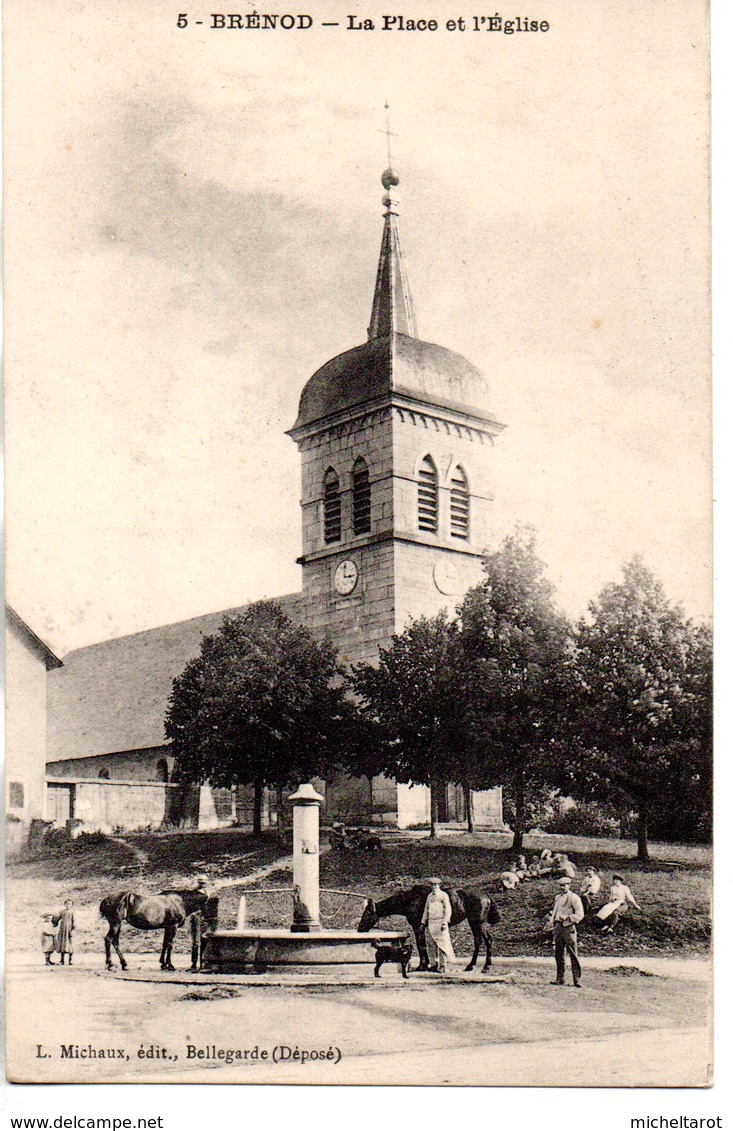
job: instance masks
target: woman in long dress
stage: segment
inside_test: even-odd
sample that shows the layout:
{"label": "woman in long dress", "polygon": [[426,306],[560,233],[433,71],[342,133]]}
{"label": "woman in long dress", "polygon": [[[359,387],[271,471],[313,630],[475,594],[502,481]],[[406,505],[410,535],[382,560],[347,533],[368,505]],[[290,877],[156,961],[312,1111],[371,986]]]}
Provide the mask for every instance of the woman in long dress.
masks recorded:
{"label": "woman in long dress", "polygon": [[621,874],[613,874],[608,902],[597,912],[597,917],[605,923],[601,930],[606,933],[612,933],[618,923],[620,916],[632,906],[637,910],[641,910],[630,889]]}
{"label": "woman in long dress", "polygon": [[425,937],[431,963],[431,969],[441,972],[446,972],[446,961],[455,962],[456,960],[450,937],[449,926],[451,915],[451,907],[449,895],[440,887],[440,879],[433,877],[428,881],[432,887],[427,899],[422,918],[422,923],[425,928]]}
{"label": "woman in long dress", "polygon": [[68,965],[72,965],[74,917],[72,900],[67,899],[64,904],[64,909],[53,917],[53,924],[58,927],[56,946],[61,955],[61,965],[64,965],[65,957],[68,957]]}

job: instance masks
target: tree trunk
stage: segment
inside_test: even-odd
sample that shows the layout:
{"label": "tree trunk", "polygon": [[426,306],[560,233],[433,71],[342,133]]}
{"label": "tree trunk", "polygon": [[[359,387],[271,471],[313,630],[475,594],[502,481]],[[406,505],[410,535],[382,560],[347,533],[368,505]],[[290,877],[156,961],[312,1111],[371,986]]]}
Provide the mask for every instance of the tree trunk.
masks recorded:
{"label": "tree trunk", "polygon": [[465,805],[467,826],[467,831],[472,834],[474,830],[474,820],[472,791],[468,786],[463,786]]}
{"label": "tree trunk", "polygon": [[279,783],[275,788],[275,801],[277,832],[277,838],[284,852],[292,848],[292,822],[286,796],[290,791],[290,787],[286,784]]}
{"label": "tree trunk", "polygon": [[284,787],[279,783],[276,792],[276,802],[277,822],[278,832],[282,838],[285,834],[287,821],[286,816],[284,796]]}
{"label": "tree trunk", "polygon": [[253,834],[258,835],[262,833],[262,801],[263,789],[261,780],[254,783],[253,814],[252,820],[253,828]]}
{"label": "tree trunk", "polygon": [[645,805],[640,805],[637,822],[637,858],[642,861],[646,862],[650,859],[648,847],[648,819]]}
{"label": "tree trunk", "polygon": [[525,830],[525,779],[523,766],[516,769],[515,782],[515,811],[514,836],[512,848],[517,851],[523,849],[523,837]]}
{"label": "tree trunk", "polygon": [[430,785],[430,835],[431,839],[435,839],[437,835],[438,812],[439,784],[436,779],[432,779]]}

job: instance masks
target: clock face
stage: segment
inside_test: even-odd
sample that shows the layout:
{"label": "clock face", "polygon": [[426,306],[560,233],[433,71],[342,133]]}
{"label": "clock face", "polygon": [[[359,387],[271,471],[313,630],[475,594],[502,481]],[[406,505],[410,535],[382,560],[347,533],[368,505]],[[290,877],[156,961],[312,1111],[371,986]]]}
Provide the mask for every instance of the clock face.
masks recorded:
{"label": "clock face", "polygon": [[351,593],[356,586],[359,575],[357,565],[351,560],[347,559],[340,562],[334,574],[334,585],[337,592],[341,595],[347,595]]}
{"label": "clock face", "polygon": [[458,586],[458,572],[453,561],[441,558],[435,564],[433,568],[433,578],[437,589],[444,595],[451,595],[457,592]]}

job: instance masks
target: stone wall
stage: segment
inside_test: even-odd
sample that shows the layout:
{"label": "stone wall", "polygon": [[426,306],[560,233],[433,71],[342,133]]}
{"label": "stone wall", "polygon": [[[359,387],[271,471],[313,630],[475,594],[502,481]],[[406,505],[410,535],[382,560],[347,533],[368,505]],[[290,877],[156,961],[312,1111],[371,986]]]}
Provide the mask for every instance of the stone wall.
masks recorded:
{"label": "stone wall", "polygon": [[503,808],[503,792],[501,786],[490,790],[472,792],[472,803],[474,827],[498,831],[504,829]]}
{"label": "stone wall", "polygon": [[302,441],[300,446],[302,477],[302,545],[304,557],[329,548],[323,537],[323,480],[328,467],[333,468],[339,478],[341,492],[342,538],[338,546],[359,542],[353,531],[351,479],[354,464],[359,457],[366,462],[369,471],[371,491],[371,532],[360,537],[364,540],[389,534],[393,528],[392,455],[392,424],[390,410],[385,408],[325,430]]}
{"label": "stone wall", "polygon": [[423,825],[430,822],[430,788],[422,785],[397,784],[397,818],[396,823],[399,828],[407,828],[412,826]]}
{"label": "stone wall", "polygon": [[[391,412],[386,408],[323,431],[300,443],[302,470],[303,553],[305,560],[303,574],[304,617],[306,625],[318,636],[327,636],[338,643],[341,659],[346,663],[377,662],[379,646],[388,642],[394,631],[394,564],[391,534],[393,526],[392,451]],[[358,458],[364,459],[369,471],[371,500],[371,528],[368,534],[356,536],[353,529],[352,470]],[[338,543],[327,544],[324,539],[323,520],[323,479],[328,468],[333,468],[339,478],[341,493],[342,535]],[[356,564],[359,576],[354,591],[346,596],[337,594],[333,578],[340,562],[347,557]]]}
{"label": "stone wall", "polygon": [[328,822],[339,820],[349,823],[371,823],[373,804],[372,795],[372,783],[367,777],[361,776],[357,777],[339,773],[323,784],[321,791],[325,797],[325,803],[322,808],[322,820]]}
{"label": "stone wall", "polygon": [[373,779],[371,784],[372,792],[372,818],[374,822],[393,825],[398,825],[398,792],[400,788],[396,781],[383,775],[379,775]]}
{"label": "stone wall", "polygon": [[73,804],[71,816],[80,821],[84,831],[99,831],[110,833],[117,829],[131,830],[147,828],[157,829],[169,822],[176,792],[182,787],[165,783],[132,781],[92,780],[76,780],[72,785],[68,778],[51,779],[51,783],[67,785],[73,790]]}
{"label": "stone wall", "polygon": [[[395,615],[394,576],[394,548],[391,541],[364,545],[339,546],[337,551],[307,564],[304,570],[304,589],[307,597],[305,623],[316,636],[329,638],[338,643],[340,658],[349,665],[364,662],[377,663],[380,647],[388,643],[394,633]],[[356,563],[359,575],[355,590],[347,596],[340,596],[335,589],[334,576],[339,563],[346,558]]]}
{"label": "stone wall", "polygon": [[[432,546],[403,542],[395,544],[395,611],[396,631],[401,632],[411,620],[422,616],[431,617],[445,609],[451,616],[467,590],[481,581],[484,575],[480,558],[452,552]],[[451,564],[453,581],[440,574],[441,565],[444,560]]]}

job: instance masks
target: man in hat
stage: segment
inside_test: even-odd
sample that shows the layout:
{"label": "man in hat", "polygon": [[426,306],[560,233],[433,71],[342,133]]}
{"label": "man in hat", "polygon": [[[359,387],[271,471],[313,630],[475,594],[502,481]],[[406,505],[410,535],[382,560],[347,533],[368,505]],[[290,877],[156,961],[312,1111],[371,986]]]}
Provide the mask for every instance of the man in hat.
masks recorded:
{"label": "man in hat", "polygon": [[452,911],[449,894],[441,888],[441,880],[437,877],[432,877],[427,881],[431,885],[422,916],[422,925],[426,945],[431,962],[431,970],[446,973],[446,961],[455,962],[456,960],[451,941],[449,927]]}
{"label": "man in hat", "polygon": [[207,902],[201,910],[195,911],[190,915],[189,924],[192,945],[190,970],[194,972],[199,969],[204,937],[208,933],[217,929],[218,917],[218,908],[219,902],[216,896],[216,886],[206,874],[198,874],[196,878],[196,889],[206,896]]}
{"label": "man in hat", "polygon": [[552,926],[557,975],[553,985],[563,985],[565,973],[565,951],[569,955],[574,987],[581,988],[581,968],[578,954],[577,925],[584,917],[584,911],[581,899],[571,888],[571,878],[562,875],[557,882],[561,890],[556,898],[550,920]]}

